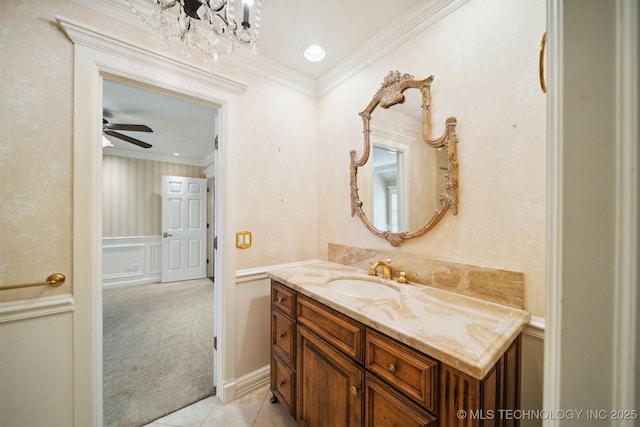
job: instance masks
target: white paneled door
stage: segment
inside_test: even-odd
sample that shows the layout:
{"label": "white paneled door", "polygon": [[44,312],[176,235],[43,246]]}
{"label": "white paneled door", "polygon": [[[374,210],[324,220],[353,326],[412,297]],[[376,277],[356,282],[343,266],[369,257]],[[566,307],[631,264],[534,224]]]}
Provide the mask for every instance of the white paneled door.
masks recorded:
{"label": "white paneled door", "polygon": [[206,277],[206,231],[207,227],[206,218],[206,179],[171,176],[163,176],[162,213],[162,265],[161,282],[168,282],[195,279]]}

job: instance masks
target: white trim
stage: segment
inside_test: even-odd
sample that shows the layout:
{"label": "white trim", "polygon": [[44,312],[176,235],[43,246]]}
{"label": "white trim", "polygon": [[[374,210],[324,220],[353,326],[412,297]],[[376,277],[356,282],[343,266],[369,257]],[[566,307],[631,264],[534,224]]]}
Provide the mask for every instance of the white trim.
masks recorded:
{"label": "white trim", "polygon": [[[174,72],[179,69],[181,77],[209,85],[213,84],[218,88],[230,91],[236,94],[243,92],[247,86],[241,82],[208,72],[203,69],[198,68],[189,63],[180,61],[129,42],[74,20],[56,14],[56,20],[63,26],[64,30],[74,43],[123,59],[134,60],[159,72]],[[142,79],[124,71],[112,73],[122,77],[147,83],[152,83],[152,77]],[[191,91],[185,94],[200,98],[197,92]],[[103,63],[103,71],[110,73],[109,67]]]}
{"label": "white trim", "polygon": [[430,1],[419,1],[414,8],[410,9],[383,29],[359,48],[333,67],[318,79],[318,96],[323,96],[347,80],[374,63],[379,59],[391,52],[410,39],[428,28],[469,1],[470,0],[434,0]]}
{"label": "white trim", "polygon": [[635,379],[640,373],[636,372],[636,341],[637,291],[638,281],[637,270],[638,254],[638,132],[637,128],[638,110],[638,3],[634,1],[617,1],[616,6],[616,121],[616,173],[616,244],[614,297],[613,372],[612,408],[621,409],[635,409]]}
{"label": "white trim", "polygon": [[[218,62],[235,67],[267,79],[312,97],[323,96],[379,59],[469,1],[470,0],[430,0],[417,2],[416,5],[381,30],[363,45],[316,80],[282,65],[264,56],[251,54],[247,49],[238,49],[231,55],[221,55]],[[74,3],[145,31],[151,31],[146,25],[137,19],[123,0],[69,0]],[[147,4],[132,0],[143,15],[150,10]]]}
{"label": "white trim", "polygon": [[265,366],[247,374],[237,379],[235,383],[235,395],[236,399],[252,392],[265,385],[269,384],[270,380],[271,365],[265,365]]}
{"label": "white trim", "polygon": [[535,316],[531,316],[529,323],[525,327],[522,334],[536,339],[540,341],[544,341],[545,335],[545,319],[540,317]]}
{"label": "white trim", "polygon": [[174,156],[166,154],[154,153],[148,151],[140,152],[129,150],[118,149],[113,147],[103,149],[103,154],[112,156],[132,158],[161,162],[164,162],[178,164],[184,164],[192,166],[206,167],[211,164],[212,160],[211,155],[209,155],[203,159],[197,159]]}
{"label": "white trim", "polygon": [[244,283],[262,279],[268,278],[266,273],[269,271],[284,268],[301,266],[315,263],[321,261],[317,259],[312,259],[303,261],[288,263],[266,266],[248,269],[238,270],[236,272],[236,284]]}
{"label": "white trim", "polygon": [[0,324],[8,322],[33,318],[46,316],[68,312],[73,312],[74,306],[74,299],[72,295],[60,295],[24,300],[0,303]]}
{"label": "white trim", "polygon": [[[74,108],[73,151],[74,159],[73,182],[74,193],[73,222],[73,268],[75,308],[74,321],[74,425],[90,425],[100,427],[102,423],[102,326],[101,247],[102,234],[101,187],[102,155],[99,124],[102,113],[102,76],[140,82],[192,97],[217,107],[220,126],[220,137],[225,141],[233,141],[237,127],[237,95],[246,88],[244,84],[205,72],[187,64],[105,34],[79,23],[60,16],[55,17],[74,44]],[[235,269],[234,239],[227,239],[228,231],[235,228],[233,216],[235,185],[235,169],[227,165],[236,157],[233,143],[221,145],[217,153],[216,164],[216,228],[221,245],[215,256],[216,280],[214,329],[221,349],[214,354],[214,379],[220,399],[225,403],[234,399],[234,394],[226,395],[222,386],[226,378],[233,378],[235,370],[235,314],[233,309],[224,309],[235,305],[235,281],[231,274]]]}
{"label": "white trim", "polygon": [[[546,319],[550,323],[545,332],[543,398],[543,408],[553,410],[561,407],[560,397],[561,387],[561,362],[562,288],[562,216],[563,212],[562,197],[563,156],[562,151],[563,119],[563,59],[561,50],[563,43],[563,13],[561,0],[547,0],[547,43],[546,47],[547,105],[547,150],[546,160],[547,170],[546,261],[547,266],[546,281]],[[550,419],[547,425],[553,425]]]}

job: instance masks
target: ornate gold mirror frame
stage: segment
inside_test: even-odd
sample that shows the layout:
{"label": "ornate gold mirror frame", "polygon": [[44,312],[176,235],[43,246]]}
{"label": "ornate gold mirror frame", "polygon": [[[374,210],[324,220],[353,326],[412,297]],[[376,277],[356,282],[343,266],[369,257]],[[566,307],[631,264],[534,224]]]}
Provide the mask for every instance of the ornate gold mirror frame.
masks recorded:
{"label": "ornate gold mirror frame", "polygon": [[[421,236],[434,227],[449,209],[455,215],[457,214],[458,194],[458,166],[456,145],[458,141],[455,131],[457,122],[456,117],[449,117],[446,121],[443,135],[435,139],[431,137],[431,99],[430,86],[435,76],[431,76],[424,80],[414,80],[414,76],[407,74],[402,74],[398,71],[391,71],[384,79],[382,84],[365,110],[359,113],[363,121],[364,147],[362,157],[356,160],[356,151],[351,149],[350,156],[351,217],[357,214],[364,224],[374,235],[384,238],[394,247],[398,246],[405,240]],[[439,198],[439,203],[433,216],[426,224],[416,231],[404,231],[398,232],[384,231],[377,229],[365,215],[358,192],[357,179],[358,168],[366,164],[369,158],[371,149],[370,136],[370,125],[371,115],[378,106],[385,109],[397,104],[403,104],[405,99],[403,92],[411,88],[420,90],[422,95],[422,134],[423,140],[429,147],[436,148],[447,147],[448,151],[447,157],[448,163],[445,179],[445,187]]]}

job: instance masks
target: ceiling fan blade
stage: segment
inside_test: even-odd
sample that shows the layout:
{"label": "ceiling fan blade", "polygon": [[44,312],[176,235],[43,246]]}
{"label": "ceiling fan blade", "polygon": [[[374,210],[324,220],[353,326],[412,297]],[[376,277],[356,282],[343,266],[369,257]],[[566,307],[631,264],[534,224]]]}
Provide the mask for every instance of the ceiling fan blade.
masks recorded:
{"label": "ceiling fan blade", "polygon": [[145,125],[135,124],[119,124],[103,123],[103,129],[116,130],[132,131],[145,132],[154,132],[151,128]]}
{"label": "ceiling fan blade", "polygon": [[115,131],[107,130],[103,130],[106,134],[125,141],[146,149],[152,147],[152,145],[134,138],[128,136]]}

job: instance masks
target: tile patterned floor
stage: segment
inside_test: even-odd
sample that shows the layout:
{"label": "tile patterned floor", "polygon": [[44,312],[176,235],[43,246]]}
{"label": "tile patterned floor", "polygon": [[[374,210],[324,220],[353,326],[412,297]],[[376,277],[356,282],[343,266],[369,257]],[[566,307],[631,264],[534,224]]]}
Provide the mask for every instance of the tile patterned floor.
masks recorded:
{"label": "tile patterned floor", "polygon": [[279,402],[274,404],[269,402],[271,395],[268,384],[259,389],[240,398],[226,405],[222,404],[215,396],[205,399],[150,423],[145,427],[217,427],[221,426],[238,427],[295,427],[296,423],[286,410]]}

